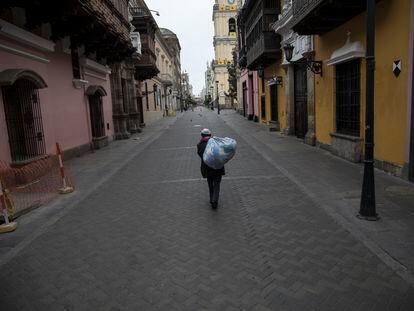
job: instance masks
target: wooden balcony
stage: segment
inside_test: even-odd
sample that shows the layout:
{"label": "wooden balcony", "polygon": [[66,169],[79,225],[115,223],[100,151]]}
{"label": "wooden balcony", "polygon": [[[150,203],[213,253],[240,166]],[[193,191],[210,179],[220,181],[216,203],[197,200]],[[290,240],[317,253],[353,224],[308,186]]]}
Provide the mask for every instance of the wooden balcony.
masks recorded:
{"label": "wooden balcony", "polygon": [[84,46],[85,50],[88,54],[96,54],[96,60],[105,59],[107,63],[112,63],[120,61],[132,55],[134,51],[130,38],[130,30],[128,18],[128,4],[129,0],[97,0],[93,1],[73,0],[69,0],[65,1],[64,6],[60,1],[10,0],[0,1],[0,8],[6,8],[19,7],[27,10],[25,27],[29,30],[37,29],[44,24],[50,24],[52,31],[52,40],[56,41],[68,36],[71,38],[71,43],[72,47],[77,47]]}
{"label": "wooden balcony", "polygon": [[159,71],[156,65],[155,44],[155,32],[157,31],[158,27],[151,13],[148,8],[143,1],[137,1],[138,6],[130,8],[130,11],[133,19],[131,23],[136,29],[140,34],[141,38],[142,50],[142,56],[135,66],[136,68],[135,78],[140,81],[142,81],[156,77]]}
{"label": "wooden balcony", "polygon": [[239,66],[242,68],[246,68],[247,66],[247,58],[246,47],[244,46],[240,49],[239,54]]}
{"label": "wooden balcony", "polygon": [[159,75],[161,76],[160,77],[162,81],[162,84],[167,87],[171,87],[173,84],[173,79],[171,74],[167,73],[163,73]]}
{"label": "wooden balcony", "polygon": [[247,68],[251,70],[257,70],[261,66],[265,67],[281,59],[282,55],[280,41],[281,43],[281,37],[272,31],[267,31],[262,33],[258,40],[249,48],[247,50]]}
{"label": "wooden balcony", "polygon": [[[240,52],[241,65],[245,65],[249,70],[256,70],[260,67],[264,67],[273,63],[280,59],[282,55],[280,43],[282,38],[272,30],[270,25],[278,20],[278,16],[280,13],[280,1],[276,0],[247,0],[239,14],[239,19],[238,24],[242,42]],[[245,53],[242,52],[244,47]]]}
{"label": "wooden balcony", "polygon": [[156,65],[156,54],[149,49],[143,47],[142,51],[142,55],[141,57],[135,64],[136,71],[135,72],[135,77],[138,81],[142,81],[153,78],[154,77],[159,73],[159,71]]}
{"label": "wooden balcony", "polygon": [[330,31],[366,10],[366,1],[362,0],[293,0],[293,30],[301,35],[322,34]]}

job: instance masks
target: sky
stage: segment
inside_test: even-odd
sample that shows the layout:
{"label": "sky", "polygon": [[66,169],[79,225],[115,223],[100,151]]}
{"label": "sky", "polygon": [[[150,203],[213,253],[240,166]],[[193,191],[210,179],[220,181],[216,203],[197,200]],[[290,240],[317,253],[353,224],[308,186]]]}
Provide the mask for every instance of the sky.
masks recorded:
{"label": "sky", "polygon": [[198,95],[202,90],[204,86],[204,75],[206,70],[207,62],[212,60],[214,56],[213,40],[214,30],[212,19],[212,13],[214,0],[145,0],[148,7],[152,10],[159,11],[160,16],[153,15],[157,22],[159,28],[167,28],[177,34],[181,47],[181,69],[188,72],[190,76],[190,82],[193,86],[195,95]]}

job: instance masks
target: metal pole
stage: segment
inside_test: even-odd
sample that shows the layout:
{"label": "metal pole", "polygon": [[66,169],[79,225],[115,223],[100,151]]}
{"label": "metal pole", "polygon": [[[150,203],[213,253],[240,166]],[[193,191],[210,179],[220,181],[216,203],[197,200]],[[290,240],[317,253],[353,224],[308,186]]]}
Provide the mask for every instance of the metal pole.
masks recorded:
{"label": "metal pole", "polygon": [[367,40],[366,63],[366,92],[365,141],[365,150],[364,173],[360,207],[359,217],[368,220],[378,220],[379,218],[376,212],[375,187],[374,168],[374,96],[375,62],[375,7],[376,3],[375,0],[367,0]]}
{"label": "metal pole", "polygon": [[217,113],[220,114],[220,107],[219,98],[218,87],[218,83],[220,82],[216,81],[216,86],[217,102]]}

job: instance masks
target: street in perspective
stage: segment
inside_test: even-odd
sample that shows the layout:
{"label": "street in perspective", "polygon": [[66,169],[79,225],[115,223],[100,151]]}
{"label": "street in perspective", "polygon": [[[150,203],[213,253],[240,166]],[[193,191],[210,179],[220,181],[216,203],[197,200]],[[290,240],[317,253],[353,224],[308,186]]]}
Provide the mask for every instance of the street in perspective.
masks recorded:
{"label": "street in perspective", "polygon": [[232,311],[414,310],[414,0],[215,0],[199,1],[128,0],[4,1],[0,6],[0,310],[50,311],[192,310]]}

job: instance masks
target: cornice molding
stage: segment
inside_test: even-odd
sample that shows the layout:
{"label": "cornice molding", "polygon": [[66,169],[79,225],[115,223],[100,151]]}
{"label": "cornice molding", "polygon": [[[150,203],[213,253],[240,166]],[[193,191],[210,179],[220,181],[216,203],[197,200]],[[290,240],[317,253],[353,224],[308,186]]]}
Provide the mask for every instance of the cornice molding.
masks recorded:
{"label": "cornice molding", "polygon": [[42,51],[53,52],[55,51],[55,43],[49,40],[43,38],[16,26],[4,20],[0,19],[0,35],[10,38],[18,42],[35,48]]}
{"label": "cornice molding", "polygon": [[85,68],[90,69],[96,72],[100,73],[104,75],[109,74],[111,74],[111,69],[108,67],[104,65],[102,65],[90,59],[86,58],[82,58],[81,61],[81,65]]}
{"label": "cornice molding", "polygon": [[345,45],[338,49],[334,51],[331,57],[327,63],[328,66],[336,65],[353,59],[361,58],[365,57],[366,53],[365,49],[363,45],[360,41],[351,42],[351,34],[350,32],[346,35],[348,36]]}

